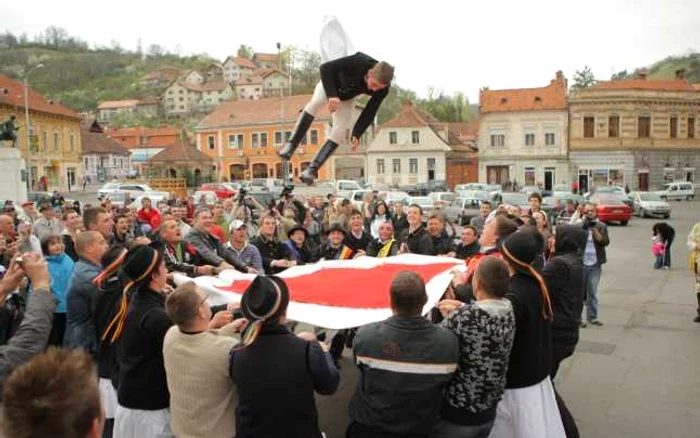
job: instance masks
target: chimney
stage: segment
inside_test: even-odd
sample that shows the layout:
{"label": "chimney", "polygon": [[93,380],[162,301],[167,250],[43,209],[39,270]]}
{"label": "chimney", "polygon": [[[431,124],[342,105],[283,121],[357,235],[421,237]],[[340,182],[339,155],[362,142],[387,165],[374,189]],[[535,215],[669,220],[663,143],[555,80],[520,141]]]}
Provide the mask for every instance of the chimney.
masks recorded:
{"label": "chimney", "polygon": [[637,73],[637,78],[641,80],[645,80],[647,79],[648,71],[647,69],[640,69]]}
{"label": "chimney", "polygon": [[676,80],[684,80],[685,78],[686,69],[683,68],[681,69],[676,70],[675,75]]}
{"label": "chimney", "polygon": [[554,85],[556,84],[561,85],[565,88],[569,87],[568,86],[568,82],[566,78],[561,70],[560,70],[555,73],[555,79],[550,82],[550,85]]}

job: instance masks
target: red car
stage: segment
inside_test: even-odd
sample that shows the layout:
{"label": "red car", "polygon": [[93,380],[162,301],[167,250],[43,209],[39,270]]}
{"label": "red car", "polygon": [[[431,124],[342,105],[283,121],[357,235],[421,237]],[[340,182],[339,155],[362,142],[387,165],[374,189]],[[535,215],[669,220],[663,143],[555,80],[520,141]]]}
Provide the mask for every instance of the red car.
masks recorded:
{"label": "red car", "polygon": [[206,183],[201,186],[197,191],[207,191],[214,192],[218,199],[224,199],[236,196],[238,191],[227,185],[223,183]]}
{"label": "red car", "polygon": [[593,202],[597,205],[597,215],[599,220],[605,223],[614,222],[620,222],[621,225],[626,226],[632,217],[633,209],[623,202],[618,197],[602,194],[595,194],[590,197],[590,201]]}

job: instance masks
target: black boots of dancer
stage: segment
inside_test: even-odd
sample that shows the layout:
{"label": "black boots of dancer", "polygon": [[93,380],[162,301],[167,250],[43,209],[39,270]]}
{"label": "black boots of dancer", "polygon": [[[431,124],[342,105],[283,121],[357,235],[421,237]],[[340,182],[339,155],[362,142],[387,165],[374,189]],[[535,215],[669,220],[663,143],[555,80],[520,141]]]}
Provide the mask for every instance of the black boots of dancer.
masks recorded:
{"label": "black boots of dancer", "polygon": [[300,176],[300,180],[308,185],[312,184],[318,176],[318,170],[328,159],[335,151],[339,145],[335,142],[331,140],[327,140],[318,152],[307,168]]}
{"label": "black boots of dancer", "polygon": [[278,156],[286,160],[289,160],[306,134],[315,117],[305,111],[302,112],[296,124],[295,129],[291,137],[282,149],[278,151]]}

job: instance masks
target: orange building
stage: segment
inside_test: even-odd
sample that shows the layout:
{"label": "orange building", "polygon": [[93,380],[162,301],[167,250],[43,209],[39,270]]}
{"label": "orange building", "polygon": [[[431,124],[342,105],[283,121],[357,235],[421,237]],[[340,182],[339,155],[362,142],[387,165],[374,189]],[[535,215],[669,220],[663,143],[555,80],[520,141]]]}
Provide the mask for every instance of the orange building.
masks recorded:
{"label": "orange building", "polygon": [[156,128],[134,127],[132,128],[126,128],[110,130],[104,133],[109,137],[119,142],[124,147],[130,149],[148,147],[167,147],[175,144],[180,135],[180,130],[176,128]]}
{"label": "orange building", "polygon": [[[253,178],[282,178],[282,163],[276,152],[291,135],[299,115],[310,99],[311,95],[298,95],[281,98],[273,98],[224,102],[202,120],[195,129],[198,149],[215,159],[218,179],[237,180]],[[330,131],[331,115],[324,106],[317,116],[291,161],[293,175],[297,177],[308,165]],[[319,172],[319,180],[334,179],[336,172],[336,164],[333,157]],[[355,121],[359,113],[358,108],[354,117]]]}

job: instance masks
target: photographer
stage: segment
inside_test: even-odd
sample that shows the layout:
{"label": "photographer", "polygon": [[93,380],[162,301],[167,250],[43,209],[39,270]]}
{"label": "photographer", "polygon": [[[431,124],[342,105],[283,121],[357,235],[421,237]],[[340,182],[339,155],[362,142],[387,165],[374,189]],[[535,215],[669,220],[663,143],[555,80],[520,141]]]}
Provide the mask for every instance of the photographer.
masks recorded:
{"label": "photographer", "polygon": [[25,276],[29,278],[33,288],[24,317],[18,329],[10,339],[7,344],[0,347],[0,385],[2,385],[13,368],[28,360],[46,348],[52,325],[53,313],[56,306],[56,302],[50,290],[50,277],[47,266],[47,262],[37,253],[26,253],[13,258],[8,269],[0,283],[0,302],[3,302],[8,295],[17,289]]}
{"label": "photographer", "polygon": [[580,224],[587,233],[587,238],[583,255],[583,262],[584,266],[583,277],[585,292],[586,307],[587,319],[581,326],[585,328],[588,324],[596,326],[604,325],[598,319],[598,303],[597,290],[600,280],[602,272],[602,265],[606,263],[606,252],[605,247],[609,245],[609,240],[607,226],[597,219],[597,208],[596,204],[590,202],[585,204],[583,217]]}

